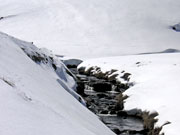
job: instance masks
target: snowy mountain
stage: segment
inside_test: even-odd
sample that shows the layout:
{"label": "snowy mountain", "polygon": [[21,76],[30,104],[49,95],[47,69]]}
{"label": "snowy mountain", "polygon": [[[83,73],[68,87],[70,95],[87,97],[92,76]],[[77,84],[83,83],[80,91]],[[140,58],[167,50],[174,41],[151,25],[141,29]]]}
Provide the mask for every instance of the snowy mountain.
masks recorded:
{"label": "snowy mountain", "polygon": [[[68,73],[67,69],[62,62],[55,57],[52,53],[44,49],[39,49],[30,43],[19,40],[2,33],[0,33],[0,103],[0,121],[1,119],[0,128],[0,134],[3,135],[60,135],[97,135],[101,134],[106,135],[114,135],[104,124],[103,125],[97,117],[84,107],[82,98],[74,92],[76,83],[70,73]],[[75,96],[78,100],[74,98]]]}
{"label": "snowy mountain", "polygon": [[140,0],[98,0],[85,1],[81,0],[27,0],[8,0],[4,1],[0,0],[0,31],[7,33],[30,42],[33,42],[40,47],[45,47],[51,49],[57,54],[72,56],[88,57],[107,56],[115,56],[125,54],[132,54],[150,52],[158,52],[169,48],[180,49],[179,42],[180,44],[180,33],[174,30],[179,28],[180,19],[180,14],[179,10],[180,4],[180,0],[152,0],[148,1]]}
{"label": "snowy mountain", "polygon": [[117,69],[119,76],[117,76],[117,79],[122,80],[121,76],[123,75],[123,71],[127,72],[132,74],[130,81],[135,85],[130,88],[124,93],[129,96],[125,103],[125,109],[128,110],[136,108],[153,112],[153,111],[157,111],[159,114],[158,118],[159,120],[157,124],[159,126],[163,125],[167,120],[172,123],[163,127],[163,132],[167,135],[177,135],[180,131],[179,127],[180,123],[180,119],[179,115],[180,113],[180,109],[179,105],[180,101],[179,94],[180,96],[180,84],[179,86],[180,80],[180,53],[163,53],[165,52],[157,54],[135,55],[123,56],[113,57],[99,58],[87,60],[78,66],[80,67],[85,67],[89,70],[89,67],[96,66],[100,67],[103,72],[109,71],[112,69]]}

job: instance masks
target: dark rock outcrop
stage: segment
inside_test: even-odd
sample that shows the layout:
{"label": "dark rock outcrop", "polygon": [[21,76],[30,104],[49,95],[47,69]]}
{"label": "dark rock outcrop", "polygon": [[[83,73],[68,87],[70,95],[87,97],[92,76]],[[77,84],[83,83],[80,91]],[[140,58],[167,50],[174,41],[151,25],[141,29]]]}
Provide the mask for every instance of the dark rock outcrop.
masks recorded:
{"label": "dark rock outcrop", "polygon": [[91,85],[94,91],[100,92],[104,92],[111,91],[112,90],[112,86],[111,83],[105,82],[94,82],[96,83],[92,83]]}

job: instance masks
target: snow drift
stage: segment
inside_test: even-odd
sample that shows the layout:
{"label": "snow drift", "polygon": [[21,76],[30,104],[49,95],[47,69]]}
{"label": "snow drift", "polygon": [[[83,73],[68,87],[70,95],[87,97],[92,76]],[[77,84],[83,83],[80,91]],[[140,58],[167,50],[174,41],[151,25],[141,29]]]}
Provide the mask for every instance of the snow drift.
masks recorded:
{"label": "snow drift", "polygon": [[[19,40],[4,34],[0,32],[0,103],[0,121],[1,119],[0,128],[0,134],[5,135],[26,135],[24,134],[33,135],[85,135],[97,135],[101,134],[106,135],[113,135],[113,133],[104,125],[99,121],[97,117],[88,110],[77,100],[70,94],[65,90],[65,87],[71,91],[73,85],[69,85],[69,83],[73,84],[74,82],[71,76],[70,76],[62,69],[65,69],[64,65],[58,61],[60,63],[56,63],[57,69],[61,69],[60,75],[56,73],[49,60],[47,63],[41,63],[37,64],[28,57],[26,53],[33,54],[35,50],[39,55],[43,54],[47,56],[51,55],[45,51],[40,51],[34,46],[30,43]],[[57,80],[58,79],[64,86],[61,85]]]}

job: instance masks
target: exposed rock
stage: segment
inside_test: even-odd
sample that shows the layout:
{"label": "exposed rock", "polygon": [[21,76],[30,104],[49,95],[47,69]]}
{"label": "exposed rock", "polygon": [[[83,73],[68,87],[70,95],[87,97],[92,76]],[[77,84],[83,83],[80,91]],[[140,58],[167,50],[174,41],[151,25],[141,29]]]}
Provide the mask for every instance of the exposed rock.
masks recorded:
{"label": "exposed rock", "polygon": [[98,92],[102,92],[111,91],[112,89],[112,85],[108,82],[96,82],[92,84],[93,90]]}
{"label": "exposed rock", "polygon": [[129,88],[129,84],[120,83],[118,84],[117,84],[114,90],[118,92],[123,92]]}
{"label": "exposed rock", "polygon": [[116,77],[120,74],[112,74],[108,76],[108,81],[112,82],[110,81],[116,81],[117,80]]}
{"label": "exposed rock", "polygon": [[82,95],[80,96],[85,96],[85,95],[84,91],[85,87],[84,83],[80,81],[78,81],[77,84],[77,88],[76,89],[78,94]]}
{"label": "exposed rock", "polygon": [[112,114],[116,114],[116,111],[114,110],[112,110],[108,113]]}
{"label": "exposed rock", "polygon": [[134,64],[138,64],[137,65],[141,63],[142,62],[137,62]]}
{"label": "exposed rock", "polygon": [[117,135],[121,133],[121,131],[117,128],[112,129],[113,132],[117,134]]}
{"label": "exposed rock", "polygon": [[55,70],[58,68],[56,66],[53,62],[52,66],[54,69]]}
{"label": "exposed rock", "polygon": [[118,111],[117,114],[117,116],[126,117],[128,116],[126,111]]}
{"label": "exposed rock", "polygon": [[126,72],[124,71],[124,70],[120,72],[122,73]]}
{"label": "exposed rock", "polygon": [[104,110],[102,111],[98,112],[101,114],[108,114],[108,110]]}
{"label": "exposed rock", "polygon": [[143,111],[140,109],[135,108],[137,109],[132,109],[127,111],[127,114],[131,116],[138,116],[138,117],[142,116]]}
{"label": "exposed rock", "polygon": [[180,23],[178,24],[177,24],[173,26],[172,25],[172,29],[178,32],[180,32]]}
{"label": "exposed rock", "polygon": [[105,74],[101,71],[100,70],[97,72],[93,73],[94,76],[98,78],[104,78]]}
{"label": "exposed rock", "polygon": [[79,75],[80,74],[84,74],[85,72],[86,67],[85,69],[85,67],[82,67],[78,68]]}
{"label": "exposed rock", "polygon": [[0,20],[4,19],[4,17],[0,17]]}
{"label": "exposed rock", "polygon": [[120,77],[127,81],[129,81],[130,78],[128,77],[132,74],[128,73],[124,73],[124,75]]}
{"label": "exposed rock", "polygon": [[92,70],[94,69],[94,67],[90,67],[86,69],[85,70],[84,74],[86,75],[90,75]]}

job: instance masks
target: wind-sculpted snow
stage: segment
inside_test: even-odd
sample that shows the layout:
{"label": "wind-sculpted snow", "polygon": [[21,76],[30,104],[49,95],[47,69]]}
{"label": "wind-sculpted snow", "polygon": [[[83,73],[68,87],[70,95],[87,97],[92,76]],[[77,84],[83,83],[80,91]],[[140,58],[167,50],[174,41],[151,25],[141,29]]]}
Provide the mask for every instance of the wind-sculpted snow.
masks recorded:
{"label": "wind-sculpted snow", "polygon": [[29,1],[21,0],[0,0],[0,17],[3,17],[0,21],[0,30],[30,42],[33,42],[40,47],[45,47],[54,51],[58,54],[69,56],[91,57],[104,56],[115,56],[125,54],[132,54],[148,52],[158,52],[169,48],[180,49],[179,42],[180,44],[180,33],[174,31],[169,27],[179,23],[180,14],[179,10],[180,4],[180,0],[151,0],[147,1],[143,0],[93,0],[89,1],[79,0],[27,0]]}
{"label": "wind-sculpted snow", "polygon": [[[98,120],[98,118],[89,111],[76,99],[70,94],[73,91],[72,88],[74,81],[71,76],[67,74],[64,65],[60,61],[56,61],[54,55],[47,53],[47,50],[40,50],[34,46],[30,43],[19,40],[2,33],[0,33],[0,103],[0,121],[1,119],[0,128],[0,134],[5,135],[26,135],[24,134],[33,135],[85,135],[97,135],[101,134],[106,135],[113,135],[113,133],[103,124]],[[37,64],[31,57],[38,53],[41,57],[41,55],[52,56],[57,67],[63,70],[61,72],[62,76],[57,74],[54,69],[50,60],[44,61],[40,61],[39,60]],[[45,56],[43,58],[47,59]],[[77,94],[74,96],[78,96]]]}

